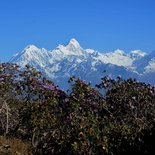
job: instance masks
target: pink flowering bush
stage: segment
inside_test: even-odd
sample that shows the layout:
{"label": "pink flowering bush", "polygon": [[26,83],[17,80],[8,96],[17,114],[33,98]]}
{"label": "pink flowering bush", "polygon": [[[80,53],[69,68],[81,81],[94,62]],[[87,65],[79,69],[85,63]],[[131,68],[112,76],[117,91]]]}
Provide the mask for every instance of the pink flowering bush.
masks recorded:
{"label": "pink flowering bush", "polygon": [[115,80],[108,77],[102,78],[100,83],[94,88],[88,83],[78,78],[72,77],[68,80],[71,86],[70,90],[66,92],[62,90],[52,82],[43,77],[42,73],[39,72],[27,65],[25,69],[20,69],[17,65],[8,63],[2,63],[0,66],[0,135],[6,135],[12,137],[20,138],[31,142],[34,154],[38,155],[61,154],[97,154],[110,155],[139,154],[155,154],[155,143],[153,142],[155,137],[155,131],[154,127],[155,121],[155,88],[149,84],[141,83],[132,79],[124,80],[119,77]]}

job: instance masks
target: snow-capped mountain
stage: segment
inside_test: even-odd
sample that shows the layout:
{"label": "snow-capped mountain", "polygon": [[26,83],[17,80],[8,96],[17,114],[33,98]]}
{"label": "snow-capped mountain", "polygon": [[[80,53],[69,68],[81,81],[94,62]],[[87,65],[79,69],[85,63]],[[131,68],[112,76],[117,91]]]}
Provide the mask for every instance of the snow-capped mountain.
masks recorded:
{"label": "snow-capped mountain", "polygon": [[14,55],[12,59],[11,58],[11,62],[16,62],[21,66],[26,66],[24,65],[29,64],[36,67],[46,67],[49,62],[50,57],[50,53],[45,49],[44,48],[40,49],[34,45],[30,45],[26,47],[21,53]]}
{"label": "snow-capped mountain", "polygon": [[[94,85],[100,82],[100,78],[106,75],[108,75],[114,78],[118,76],[122,76],[123,78],[127,78],[132,77],[147,82],[151,82],[155,85],[155,81],[152,77],[150,80],[150,74],[155,76],[155,52],[148,54],[139,50],[131,51],[130,53],[126,53],[122,50],[117,50],[113,52],[109,52],[105,53],[101,52],[91,49],[83,49],[80,45],[76,39],[71,39],[67,45],[59,45],[53,50],[49,51],[43,48],[39,48],[34,45],[30,45],[26,47],[23,51],[13,56],[13,57],[10,61],[18,64],[23,67],[28,64],[46,73],[46,76],[52,80],[62,88],[67,89],[68,85],[67,80],[68,82],[69,77],[73,76],[80,77],[80,78],[90,82]],[[149,75],[149,78],[146,76]]]}

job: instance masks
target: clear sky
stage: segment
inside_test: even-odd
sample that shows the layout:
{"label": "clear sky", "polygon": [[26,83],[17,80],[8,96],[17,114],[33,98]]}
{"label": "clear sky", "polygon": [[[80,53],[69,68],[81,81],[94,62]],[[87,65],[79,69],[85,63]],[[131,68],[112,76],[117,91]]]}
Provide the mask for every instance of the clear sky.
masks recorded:
{"label": "clear sky", "polygon": [[128,51],[136,49],[141,49],[142,51],[149,52],[155,50],[155,0],[0,0],[0,60],[6,61],[10,59],[12,55],[20,51],[29,44],[34,44],[39,47],[43,47],[49,50],[55,48],[60,43],[65,44],[72,38],[76,38],[84,48],[92,48],[101,51],[112,51],[119,48]]}

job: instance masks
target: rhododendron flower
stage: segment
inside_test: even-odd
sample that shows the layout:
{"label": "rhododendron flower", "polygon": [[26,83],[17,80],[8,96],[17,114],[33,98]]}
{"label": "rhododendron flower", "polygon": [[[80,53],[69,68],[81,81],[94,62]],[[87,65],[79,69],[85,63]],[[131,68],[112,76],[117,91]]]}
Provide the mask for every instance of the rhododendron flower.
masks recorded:
{"label": "rhododendron flower", "polygon": [[55,87],[53,85],[47,84],[42,85],[44,88],[52,90],[55,90]]}

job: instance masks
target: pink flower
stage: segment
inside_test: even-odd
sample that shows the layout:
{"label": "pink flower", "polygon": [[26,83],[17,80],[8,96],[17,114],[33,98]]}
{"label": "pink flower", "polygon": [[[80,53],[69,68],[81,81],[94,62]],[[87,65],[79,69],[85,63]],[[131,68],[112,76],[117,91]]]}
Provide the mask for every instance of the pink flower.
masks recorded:
{"label": "pink flower", "polygon": [[47,84],[42,85],[44,88],[52,90],[55,90],[55,87],[53,85]]}

